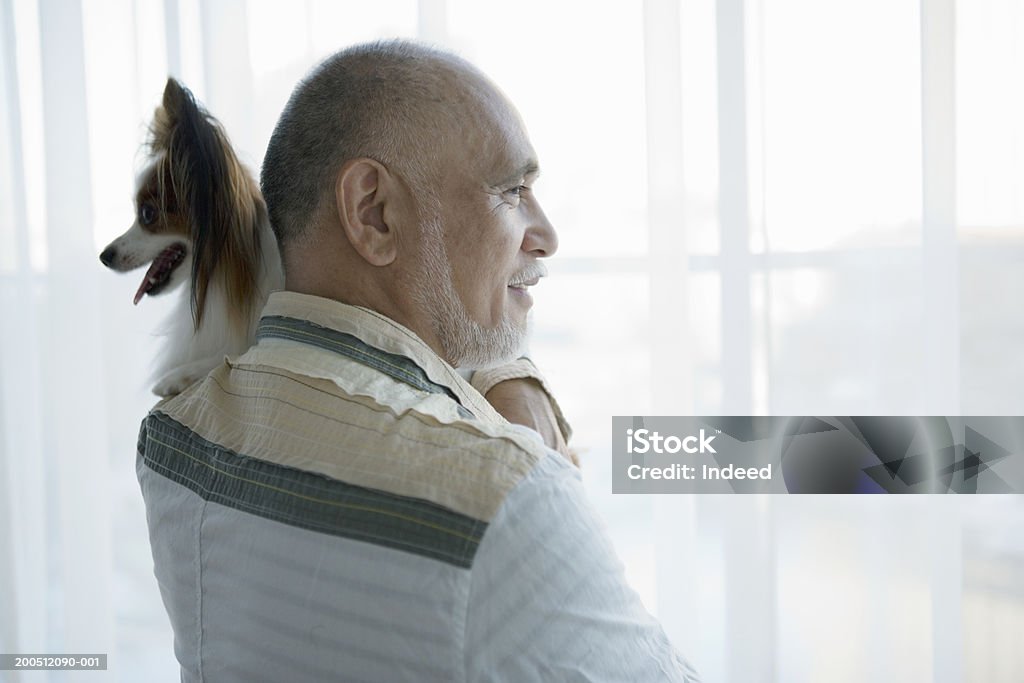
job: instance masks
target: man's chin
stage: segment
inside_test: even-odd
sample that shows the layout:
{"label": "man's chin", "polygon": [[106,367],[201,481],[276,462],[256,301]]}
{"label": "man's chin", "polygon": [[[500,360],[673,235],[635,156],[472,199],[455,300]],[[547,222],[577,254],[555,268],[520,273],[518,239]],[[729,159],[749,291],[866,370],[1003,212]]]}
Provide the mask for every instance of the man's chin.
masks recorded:
{"label": "man's chin", "polygon": [[501,350],[478,348],[471,352],[464,355],[457,364],[458,368],[473,370],[482,370],[497,367],[521,357],[526,346],[523,342],[513,348],[507,347]]}
{"label": "man's chin", "polygon": [[509,326],[499,330],[476,330],[473,348],[466,348],[456,367],[474,370],[481,370],[496,367],[520,358],[527,352],[529,334],[531,326],[529,317],[525,325],[513,327]]}
{"label": "man's chin", "polygon": [[514,352],[504,355],[488,359],[482,358],[470,358],[465,361],[458,364],[457,367],[468,370],[484,370],[497,367],[503,365],[521,357],[521,354]]}

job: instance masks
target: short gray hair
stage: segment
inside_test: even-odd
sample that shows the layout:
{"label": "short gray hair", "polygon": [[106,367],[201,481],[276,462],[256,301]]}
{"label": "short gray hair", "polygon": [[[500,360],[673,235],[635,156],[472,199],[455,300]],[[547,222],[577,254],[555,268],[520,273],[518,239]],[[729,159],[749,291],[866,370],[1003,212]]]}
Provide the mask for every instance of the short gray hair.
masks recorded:
{"label": "short gray hair", "polygon": [[468,63],[454,55],[409,41],[394,40],[354,46],[336,53],[320,64],[296,87],[282,113],[271,136],[261,170],[261,187],[275,234],[283,252],[290,242],[308,240],[313,225],[334,208],[334,180],[342,165],[349,159],[368,157],[400,172],[415,192],[424,193],[437,165],[437,153],[445,148],[456,127],[446,119],[451,103],[445,101],[445,80],[442,65],[472,69]]}

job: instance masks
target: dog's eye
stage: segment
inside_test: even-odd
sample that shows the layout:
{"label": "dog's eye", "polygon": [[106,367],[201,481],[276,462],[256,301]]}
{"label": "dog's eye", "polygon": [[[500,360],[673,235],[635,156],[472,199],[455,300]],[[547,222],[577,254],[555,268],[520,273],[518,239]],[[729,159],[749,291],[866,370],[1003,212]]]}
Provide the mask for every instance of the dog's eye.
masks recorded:
{"label": "dog's eye", "polygon": [[152,204],[145,203],[140,206],[139,213],[139,220],[144,225],[150,225],[156,220],[158,212]]}

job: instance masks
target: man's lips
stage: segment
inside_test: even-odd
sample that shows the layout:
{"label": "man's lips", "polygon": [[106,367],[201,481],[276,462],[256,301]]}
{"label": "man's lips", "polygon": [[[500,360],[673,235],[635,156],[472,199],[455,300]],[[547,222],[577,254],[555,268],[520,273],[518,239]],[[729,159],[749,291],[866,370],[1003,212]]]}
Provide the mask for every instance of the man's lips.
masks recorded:
{"label": "man's lips", "polygon": [[512,283],[509,284],[508,287],[514,289],[520,289],[524,290],[528,287],[535,286],[539,281],[540,277],[535,277],[531,279],[524,281]]}
{"label": "man's lips", "polygon": [[540,277],[534,277],[528,279],[510,283],[507,288],[510,295],[525,305],[532,305],[533,299],[529,291],[529,287],[536,285],[539,281]]}
{"label": "man's lips", "polygon": [[547,267],[542,263],[538,262],[534,262],[513,276],[510,280],[508,285],[509,289],[524,290],[528,287],[536,285],[540,279],[547,276]]}
{"label": "man's lips", "polygon": [[527,306],[531,306],[533,302],[532,296],[529,294],[528,288],[538,284],[539,280],[547,275],[547,268],[542,262],[532,262],[511,277],[507,288],[509,295],[513,297],[522,305]]}

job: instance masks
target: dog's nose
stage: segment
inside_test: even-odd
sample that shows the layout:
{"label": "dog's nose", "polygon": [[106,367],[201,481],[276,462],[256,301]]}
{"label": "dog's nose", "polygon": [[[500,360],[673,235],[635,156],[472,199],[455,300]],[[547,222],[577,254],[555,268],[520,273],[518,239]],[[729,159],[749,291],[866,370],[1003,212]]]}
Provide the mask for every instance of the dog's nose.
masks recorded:
{"label": "dog's nose", "polygon": [[108,267],[112,267],[116,257],[116,249],[112,246],[107,248],[100,254],[99,258],[104,265]]}

